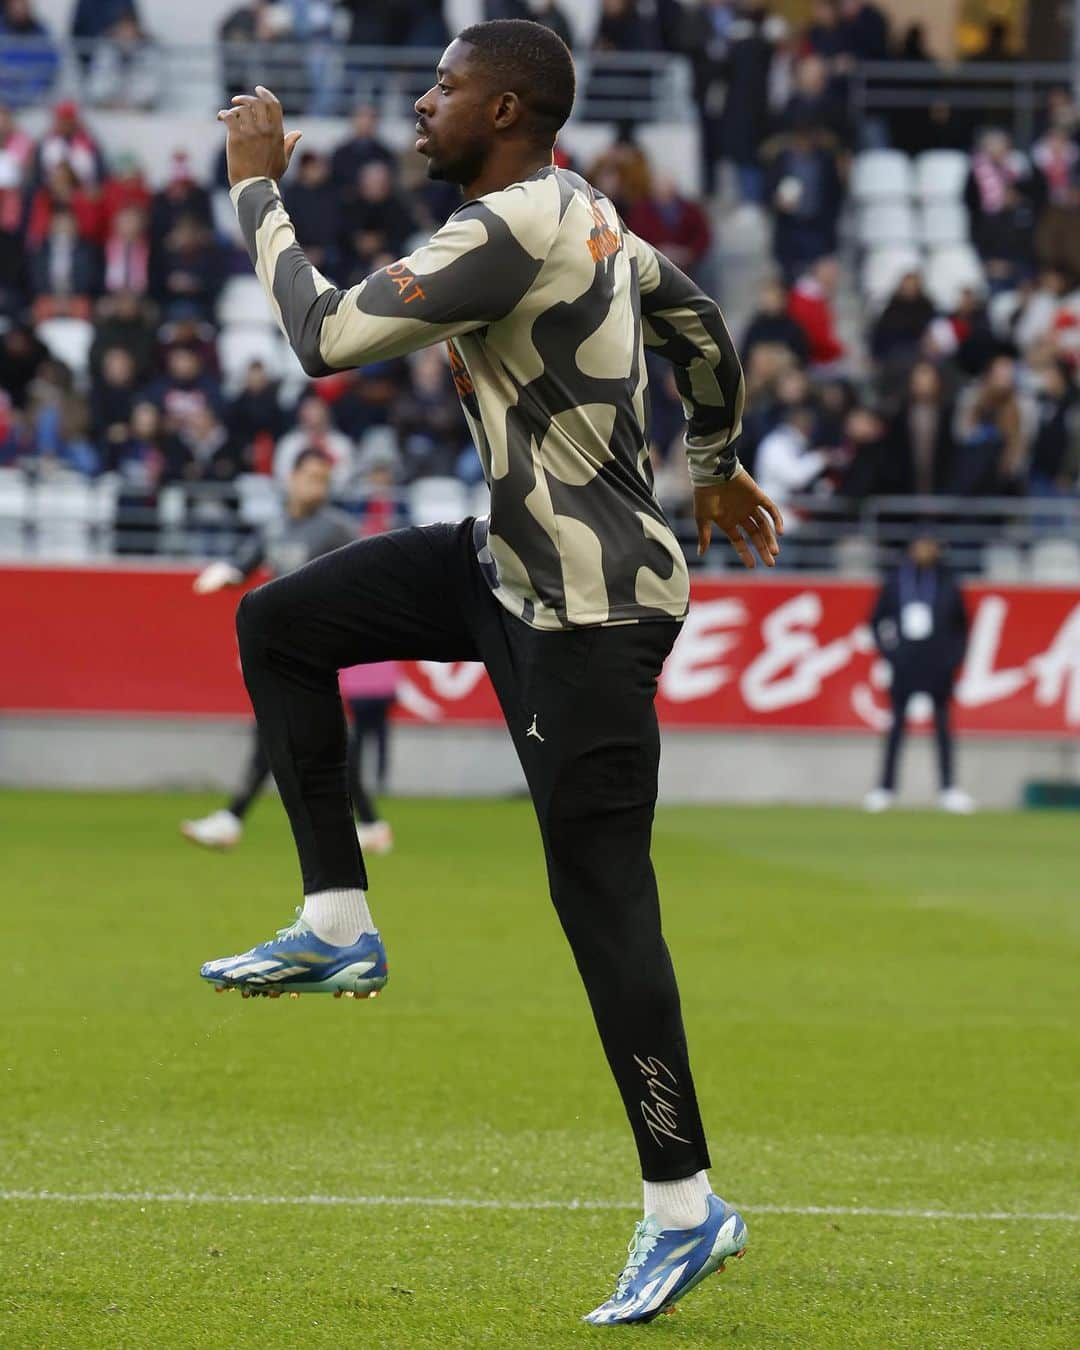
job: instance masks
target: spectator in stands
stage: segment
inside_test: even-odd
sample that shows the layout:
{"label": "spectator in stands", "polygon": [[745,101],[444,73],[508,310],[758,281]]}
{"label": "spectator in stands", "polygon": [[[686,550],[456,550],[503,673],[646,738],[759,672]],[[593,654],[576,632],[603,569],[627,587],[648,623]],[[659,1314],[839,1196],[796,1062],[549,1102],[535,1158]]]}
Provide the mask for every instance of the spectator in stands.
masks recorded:
{"label": "spectator in stands", "polygon": [[44,240],[34,249],[30,259],[30,275],[35,323],[57,316],[90,319],[92,298],[99,288],[100,258],[94,246],[79,236],[76,219],[70,211],[54,210],[51,215],[48,232]]}
{"label": "spectator in stands", "polygon": [[79,184],[85,188],[95,188],[106,176],[105,159],[97,140],[83,122],[77,105],[72,100],[63,100],[55,105],[52,124],[40,140],[36,153],[35,178],[39,181],[47,180],[54,168],[62,164],[68,166]]}
{"label": "spectator in stands", "polygon": [[873,325],[870,343],[872,355],[876,362],[901,361],[909,364],[916,355],[927,327],[936,316],[935,307],[926,294],[920,272],[914,268],[903,276],[888,303]]}
{"label": "spectator in stands", "polygon": [[1014,493],[1022,490],[1027,470],[1036,412],[1031,399],[1019,391],[1016,362],[1010,356],[1000,355],[992,360],[983,376],[961,392],[957,404],[954,429],[956,448],[950,492],[962,496]]}
{"label": "spectator in stands", "polygon": [[744,366],[749,366],[753,359],[755,350],[758,346],[776,346],[786,349],[802,364],[808,359],[809,345],[804,328],[787,312],[788,294],[780,279],[772,278],[763,285],[759,294],[758,307],[747,328],[742,345],[742,359]]}
{"label": "spectator in stands", "polygon": [[109,461],[113,447],[126,443],[130,436],[130,423],[138,389],[138,372],[134,358],[126,348],[117,346],[103,352],[100,376],[92,382],[91,403],[91,432],[95,442]]}
{"label": "spectator in stands", "polygon": [[775,145],[769,176],[769,196],[776,212],[774,252],[788,282],[816,259],[834,253],[837,245],[837,228],[842,202],[842,192],[835,153],[809,125],[797,124],[790,135],[780,139]]}
{"label": "spectator in stands", "polygon": [[8,468],[17,467],[30,455],[32,448],[30,438],[22,418],[14,406],[11,397],[0,381],[0,467]]}
{"label": "spectator in stands", "polygon": [[[0,192],[17,192],[25,186],[29,180],[35,157],[34,142],[27,132],[20,127],[11,108],[0,102]],[[0,222],[6,228],[12,227],[0,200]]]}
{"label": "spectator in stands", "polygon": [[524,19],[539,23],[553,31],[569,46],[574,46],[572,31],[564,11],[555,0],[485,0],[484,11],[486,20],[509,19]]}
{"label": "spectator in stands", "polygon": [[881,9],[866,0],[839,0],[839,15],[840,41],[842,53],[855,61],[883,61],[889,57],[889,30],[888,21]]}
{"label": "spectator in stands", "polygon": [[209,228],[197,217],[184,215],[180,217],[165,237],[159,250],[153,255],[151,265],[151,294],[167,315],[171,306],[181,302],[193,305],[207,319],[212,319],[221,284],[221,255]]}
{"label": "spectator in stands", "polygon": [[297,412],[296,427],[279,439],[273,462],[274,477],[286,484],[296,461],[305,450],[316,450],[325,456],[332,465],[332,481],[335,491],[343,490],[352,478],[354,470],[354,446],[350,439],[334,427],[328,405],[315,394],[309,394],[301,400]]}
{"label": "spectator in stands", "polygon": [[[290,39],[292,18],[286,5],[268,0],[250,0],[228,14],[219,27],[219,39],[222,47],[225,107],[234,94],[247,93],[266,76],[267,69],[283,71],[282,44]],[[297,79],[302,73],[298,63],[285,72],[285,84],[278,83],[279,95],[288,112],[302,111],[302,101],[295,98]]]}
{"label": "spectator in stands", "polygon": [[638,143],[628,134],[620,134],[593,162],[585,177],[615,204],[620,214],[626,218],[635,205],[649,193],[652,172],[648,158]]}
{"label": "spectator in stands", "polygon": [[94,106],[122,110],[146,111],[154,107],[160,99],[162,74],[160,54],[156,43],[142,31],[134,14],[126,13],[117,18],[107,31],[107,40],[100,43],[94,54],[88,77],[88,99]]}
{"label": "spectator in stands", "polygon": [[152,200],[152,196],[138,159],[132,153],[121,153],[114,158],[111,173],[102,186],[100,197],[100,207],[104,232],[106,239],[112,229],[113,221],[117,213],[124,208],[135,207],[149,215]]}
{"label": "spectator in stands", "polygon": [[742,0],[727,32],[726,58],[716,64],[726,86],[716,132],[718,157],[734,166],[740,201],[757,206],[764,204],[766,181],[761,156],[762,147],[770,131],[770,77],[777,31],[776,20],[768,11],[766,0]]}
{"label": "spectator in stands", "polygon": [[755,476],[760,486],[764,482],[770,486],[761,488],[784,512],[785,536],[797,530],[802,516],[789,507],[792,496],[806,491],[829,467],[829,457],[824,451],[811,448],[811,436],[815,426],[816,414],[813,403],[793,403],[784,408],[779,422],[759,443],[755,458]]}
{"label": "spectator in stands", "polygon": [[825,133],[840,144],[847,144],[849,133],[845,105],[829,78],[829,66],[821,56],[812,54],[802,58],[795,68],[795,87],[783,111],[781,122],[783,131],[792,132],[802,129],[812,129],[818,133]]}
{"label": "spectator in stands", "polygon": [[42,363],[48,359],[48,351],[28,325],[18,322],[4,329],[0,329],[0,389],[6,391],[16,412],[22,411],[26,405],[27,391]]}
{"label": "spectator in stands", "polygon": [[881,489],[885,493],[929,495],[946,491],[953,478],[953,412],[939,368],[930,361],[919,360],[912,367],[900,402],[888,426]]}
{"label": "spectator in stands", "polygon": [[342,210],[342,249],[354,268],[347,285],[359,280],[358,269],[371,270],[377,255],[388,252],[396,258],[405,252],[407,241],[415,229],[415,221],[407,201],[395,191],[393,176],[388,166],[380,160],[373,160],[359,170],[354,192],[345,198]]}
{"label": "spectator in stands", "polygon": [[50,172],[47,182],[38,188],[31,201],[26,230],[26,246],[31,250],[40,245],[47,236],[54,212],[61,211],[74,217],[79,237],[96,246],[103,242],[103,217],[100,197],[96,190],[87,188],[80,184],[68,163],[58,163]]}
{"label": "spectator in stands", "polygon": [[34,468],[37,473],[67,470],[91,476],[99,472],[100,460],[89,439],[86,401],[76,394],[72,372],[58,361],[48,360],[42,364],[29,388],[27,412],[32,435],[35,460]]}
{"label": "spectator in stands", "polygon": [[456,475],[463,457],[465,475],[477,482],[482,475],[473,472],[478,460],[472,449],[465,427],[455,407],[456,399],[448,365],[442,350],[432,347],[413,353],[408,359],[410,378],[406,391],[390,408],[390,423],[397,433],[406,481],[411,481],[419,477]]}
{"label": "spectator in stands", "polygon": [[169,348],[165,356],[165,373],[146,388],[145,397],[162,409],[167,430],[179,432],[197,412],[210,411],[216,416],[222,405],[221,392],[218,383],[206,370],[201,352],[193,345],[178,343]]}
{"label": "spectator in stands", "polygon": [[1070,183],[1062,195],[1050,201],[1041,214],[1035,233],[1035,248],[1038,261],[1044,265],[1061,271],[1074,278],[1080,277],[1080,184]]}
{"label": "spectator in stands", "polygon": [[280,383],[272,379],[263,362],[256,360],[249,363],[241,390],[228,404],[225,415],[225,423],[231,440],[243,453],[245,461],[254,472],[272,473],[274,444],[286,429],[287,422],[280,404]]}
{"label": "spectator in stands", "polygon": [[150,306],[132,292],[118,292],[100,299],[97,306],[95,333],[89,356],[91,380],[101,380],[103,371],[105,352],[114,347],[123,347],[131,356],[136,368],[136,382],[141,387],[149,380],[155,368],[155,327]]}
{"label": "spectator in stands", "polygon": [[837,334],[832,304],[839,282],[840,274],[837,260],[832,256],[819,258],[799,276],[788,297],[788,315],[802,327],[807,342],[810,365],[819,369],[834,366],[845,359],[847,351]]}
{"label": "spectator in stands", "polygon": [[1076,487],[1080,430],[1077,424],[1077,395],[1068,366],[1059,360],[1048,360],[1032,371],[1036,412],[1036,423],[1031,450],[1028,489],[1033,496],[1057,497],[1066,495]]}
{"label": "spectator in stands", "polygon": [[837,496],[856,503],[883,490],[887,466],[888,447],[884,420],[876,410],[864,404],[857,404],[847,415],[840,444],[830,458],[830,473]]}
{"label": "spectator in stands", "polygon": [[409,366],[404,359],[398,358],[370,364],[361,369],[345,372],[320,383],[320,394],[330,387],[333,393],[323,394],[332,403],[335,426],[356,442],[372,427],[385,424],[396,401],[406,395],[409,384]]}
{"label": "spectator in stands", "polygon": [[161,248],[166,238],[182,218],[191,218],[200,221],[208,227],[212,226],[212,214],[209,192],[195,180],[187,151],[177,150],[171,156],[166,186],[155,193],[152,200],[150,226],[151,240],[155,249]]}
{"label": "spectator in stands", "polygon": [[160,410],[154,403],[142,399],[132,407],[128,437],[123,441],[109,444],[106,467],[121,479],[116,516],[116,547],[119,554],[154,553],[158,546],[157,502],[160,489],[167,484],[195,479],[198,469],[190,450],[175,437],[165,431]]}
{"label": "spectator in stands", "polygon": [[35,17],[30,0],[4,0],[0,20],[0,89],[6,102],[12,106],[23,107],[42,102],[54,84],[59,68],[59,55],[45,26]]}
{"label": "spectator in stands", "polygon": [[382,162],[393,172],[396,167],[396,156],[378,137],[378,112],[372,105],[364,103],[357,106],[353,111],[350,137],[335,147],[331,159],[331,174],[334,183],[341,192],[352,190],[358,182],[360,171],[372,161]]}
{"label": "spectator in stands", "polygon": [[21,237],[25,198],[25,189],[34,153],[33,140],[18,126],[10,109],[0,103],[0,316],[15,314],[21,306],[26,284],[24,252]]}
{"label": "spectator in stands", "polygon": [[701,205],[680,192],[673,178],[663,173],[655,175],[650,192],[632,207],[625,222],[631,231],[661,251],[681,270],[694,277],[700,277],[700,271],[708,256],[711,244],[711,233],[708,219]]}
{"label": "spectator in stands", "polygon": [[93,42],[106,36],[119,20],[129,17],[137,19],[137,8],[134,0],[76,0],[72,18],[71,37],[78,42]]}
{"label": "spectator in stands", "polygon": [[1039,187],[1039,195],[1044,203],[1061,204],[1067,202],[1071,188],[1077,180],[1077,171],[1080,164],[1080,149],[1068,131],[1063,126],[1051,125],[1045,133],[1032,145],[1031,160]]}
{"label": "spectator in stands", "polygon": [[150,247],[146,212],[137,206],[129,206],[118,211],[106,240],[104,255],[104,289],[108,292],[122,291],[144,296],[148,292],[150,271]]}
{"label": "spectator in stands", "polygon": [[983,132],[972,158],[971,167],[965,191],[965,200],[971,214],[973,239],[982,253],[982,233],[1007,206],[1010,189],[1022,190],[1027,186],[1030,173],[1028,163],[1022,154],[1016,150],[1008,133],[1000,128],[991,128]]}
{"label": "spectator in stands", "polygon": [[340,218],[339,194],[331,179],[330,164],[326,157],[314,151],[305,151],[298,156],[296,173],[283,184],[283,200],[292,220],[298,241],[311,262],[323,272],[335,276],[339,263],[338,244],[341,227]]}

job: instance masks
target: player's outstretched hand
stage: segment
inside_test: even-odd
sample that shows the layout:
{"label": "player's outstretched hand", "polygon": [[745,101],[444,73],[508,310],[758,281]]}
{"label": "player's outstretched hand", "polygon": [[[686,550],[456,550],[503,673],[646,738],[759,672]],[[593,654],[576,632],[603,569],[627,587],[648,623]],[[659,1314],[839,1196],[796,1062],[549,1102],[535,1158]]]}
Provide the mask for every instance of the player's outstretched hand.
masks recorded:
{"label": "player's outstretched hand", "polygon": [[741,469],[728,483],[694,488],[694,511],[698,532],[698,552],[701,557],[709,547],[713,525],[719,527],[731,542],[746,568],[755,567],[754,549],[765,566],[772,567],[779,553],[778,535],[783,533],[783,519],[780,510],[761,490],[746,469]]}
{"label": "player's outstretched hand", "polygon": [[264,86],[256,86],[254,95],[236,95],[231,100],[233,107],[219,111],[216,118],[227,126],[227,166],[230,186],[254,177],[281,178],[303,133],[296,131],[285,134],[283,130],[283,112],[279,100]]}

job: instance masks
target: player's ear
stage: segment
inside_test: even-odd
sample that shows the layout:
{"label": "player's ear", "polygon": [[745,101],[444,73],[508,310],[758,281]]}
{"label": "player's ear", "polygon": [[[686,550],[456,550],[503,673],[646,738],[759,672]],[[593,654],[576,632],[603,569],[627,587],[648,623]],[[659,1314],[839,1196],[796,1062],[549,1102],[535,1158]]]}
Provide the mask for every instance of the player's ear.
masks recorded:
{"label": "player's ear", "polygon": [[505,130],[515,125],[520,121],[522,113],[522,104],[517,94],[512,92],[505,92],[499,95],[494,114],[494,125],[497,130]]}

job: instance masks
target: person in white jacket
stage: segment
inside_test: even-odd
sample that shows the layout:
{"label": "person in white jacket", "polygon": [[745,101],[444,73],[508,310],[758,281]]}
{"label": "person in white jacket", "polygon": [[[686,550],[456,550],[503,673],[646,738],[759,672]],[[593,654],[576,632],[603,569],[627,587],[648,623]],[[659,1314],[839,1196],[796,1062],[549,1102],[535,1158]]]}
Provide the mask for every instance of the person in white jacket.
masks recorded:
{"label": "person in white jacket", "polygon": [[784,511],[787,534],[798,527],[798,514],[785,509],[793,496],[808,489],[829,465],[826,451],[811,448],[810,440],[814,423],[814,410],[809,404],[795,404],[790,407],[780,424],[765,436],[758,446],[754,467],[759,487]]}

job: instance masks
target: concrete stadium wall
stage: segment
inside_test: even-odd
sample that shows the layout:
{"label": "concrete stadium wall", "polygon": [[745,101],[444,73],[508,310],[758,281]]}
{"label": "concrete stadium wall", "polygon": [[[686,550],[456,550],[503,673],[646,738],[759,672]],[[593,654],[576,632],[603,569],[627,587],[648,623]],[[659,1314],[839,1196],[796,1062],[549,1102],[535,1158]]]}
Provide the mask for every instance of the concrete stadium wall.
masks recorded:
{"label": "concrete stadium wall", "polygon": [[[232,789],[249,746],[250,726],[242,720],[7,715],[0,717],[0,786],[85,789]],[[855,805],[872,784],[879,760],[880,746],[873,736],[665,732],[660,797],[667,802]],[[399,726],[393,743],[391,791],[404,795],[506,795],[524,792],[524,783],[508,737],[499,729]],[[959,779],[984,807],[1008,809],[1019,805],[1023,784],[1030,779],[1080,779],[1080,744],[968,737],[959,747]],[[931,741],[924,735],[909,740],[902,776],[902,800],[911,805],[932,801],[936,788]]]}

